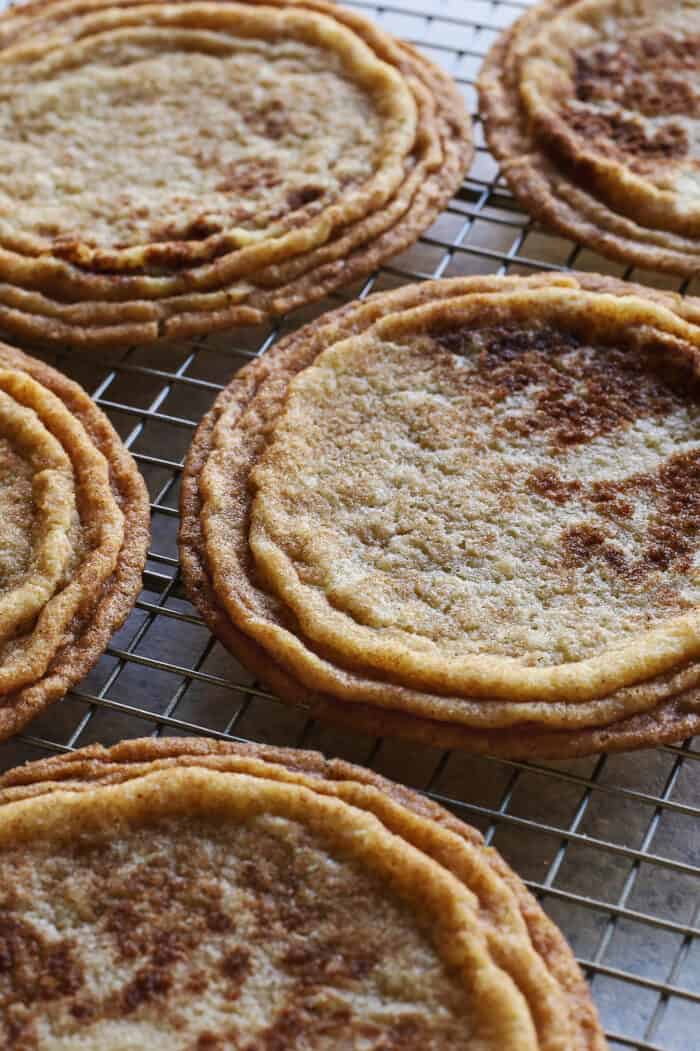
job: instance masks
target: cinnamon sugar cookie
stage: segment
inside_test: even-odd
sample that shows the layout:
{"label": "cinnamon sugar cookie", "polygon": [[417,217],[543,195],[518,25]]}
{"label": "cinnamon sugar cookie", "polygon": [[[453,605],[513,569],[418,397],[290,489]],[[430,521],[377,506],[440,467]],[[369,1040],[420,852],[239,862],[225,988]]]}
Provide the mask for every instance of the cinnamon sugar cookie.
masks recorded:
{"label": "cinnamon sugar cookie", "polygon": [[182,559],[186,584],[212,629],[274,689],[315,713],[374,729],[423,735],[436,742],[511,755],[564,755],[678,739],[700,727],[697,531],[700,309],[697,302],[590,275],[457,279],[408,288],[349,307],[290,337],[238,375],[200,426],[188,460],[183,491]]}
{"label": "cinnamon sugar cookie", "polygon": [[187,337],[280,314],[370,272],[380,262],[412,244],[455,192],[472,154],[469,120],[461,96],[451,79],[411,47],[396,40],[359,15],[320,0],[237,0],[143,4],[137,0],[50,0],[9,10],[0,20],[0,324],[22,336],[91,346]]}
{"label": "cinnamon sugar cookie", "polygon": [[496,41],[479,75],[480,106],[488,143],[513,193],[536,218],[608,256],[643,267],[691,276],[700,269],[700,8],[697,3],[625,3],[620,0],[547,0],[531,8]]}
{"label": "cinnamon sugar cookie", "polygon": [[96,745],[60,759],[29,764],[0,778],[0,936],[9,947],[9,964],[0,971],[0,1032],[11,1046],[51,1051],[77,1046],[104,1051],[131,1046],[155,1048],[337,1048],[520,1051],[604,1051],[605,1041],[582,976],[564,939],[500,856],[475,831],[423,797],[360,768],[305,752],[194,740],[129,741],[108,750]]}

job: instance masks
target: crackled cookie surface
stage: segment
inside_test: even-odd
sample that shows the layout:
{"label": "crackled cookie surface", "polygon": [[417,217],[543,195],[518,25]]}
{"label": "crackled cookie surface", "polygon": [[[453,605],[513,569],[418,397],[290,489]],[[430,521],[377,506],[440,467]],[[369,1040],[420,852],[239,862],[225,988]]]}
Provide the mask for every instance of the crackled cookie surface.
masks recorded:
{"label": "crackled cookie surface", "polygon": [[662,8],[650,2],[632,5],[612,0],[549,0],[527,12],[495,45],[480,74],[481,101],[489,143],[516,195],[541,219],[610,255],[646,266],[690,274],[697,270],[700,248],[700,9],[697,4],[673,3]]}
{"label": "crackled cookie surface", "polygon": [[486,849],[479,834],[412,793],[348,764],[326,762],[317,754],[183,740],[130,742],[109,751],[93,747],[68,756],[69,764],[35,763],[4,775],[0,789],[0,945],[0,1032],[8,1048],[56,1051],[77,1047],[110,1051],[127,1047],[294,1049],[362,1048],[371,1051],[466,1048],[481,1051],[600,1051],[605,1045],[583,980],[563,939],[496,853]]}
{"label": "crackled cookie surface", "polygon": [[5,346],[0,347],[0,514],[4,526],[0,551],[0,735],[7,735],[71,685],[90,667],[130,607],[139,586],[148,529],[147,497],[135,466],[104,417],[79,387],[41,363]]}

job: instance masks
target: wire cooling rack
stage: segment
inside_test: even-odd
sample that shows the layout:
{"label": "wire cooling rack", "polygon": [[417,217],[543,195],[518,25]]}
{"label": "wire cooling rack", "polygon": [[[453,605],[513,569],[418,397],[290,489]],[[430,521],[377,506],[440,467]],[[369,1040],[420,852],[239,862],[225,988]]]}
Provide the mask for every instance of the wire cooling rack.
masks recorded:
{"label": "wire cooling rack", "polygon": [[[623,268],[533,224],[512,199],[483,143],[481,127],[475,115],[477,155],[458,195],[419,242],[366,281],[313,308],[297,312],[274,329],[253,328],[184,345],[127,349],[118,355],[40,354],[82,384],[113,421],[146,478],[152,499],[153,539],[141,595],[130,618],[87,679],[16,738],[0,746],[0,770],[30,759],[98,742],[109,744],[128,736],[209,734],[218,738],[310,747],[357,762],[422,790],[483,831],[520,874],[570,940],[589,979],[613,1049],[645,1051],[700,1051],[700,741],[622,756],[544,763],[497,761],[328,728],[274,699],[213,639],[187,599],[180,580],[177,557],[178,495],[182,464],[196,424],[236,369],[268,349],[283,332],[352,297],[430,277],[576,268],[600,271],[663,287],[700,292],[667,276]],[[514,0],[400,0],[386,4],[357,0],[349,5],[416,45],[455,76],[476,115],[475,79],[483,56],[499,32],[526,6]]]}

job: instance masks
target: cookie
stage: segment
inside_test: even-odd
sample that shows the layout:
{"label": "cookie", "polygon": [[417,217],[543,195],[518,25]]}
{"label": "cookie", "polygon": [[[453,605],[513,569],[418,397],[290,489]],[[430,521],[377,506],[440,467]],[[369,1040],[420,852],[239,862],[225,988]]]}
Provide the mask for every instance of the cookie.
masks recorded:
{"label": "cookie", "polygon": [[542,222],[612,258],[638,266],[691,276],[700,268],[700,194],[698,190],[698,122],[700,118],[700,12],[695,5],[603,2],[584,0],[547,0],[530,9],[496,41],[479,74],[479,94],[487,141],[511,189],[523,206]]}
{"label": "cookie", "polygon": [[107,419],[80,387],[48,366],[2,343],[0,347],[0,512],[3,522],[3,541],[0,553],[0,739],[11,735],[84,676],[105,648],[109,638],[129,613],[139,591],[149,535],[149,504],[145,486],[136,466]]}
{"label": "cookie", "polygon": [[97,746],[14,770],[0,778],[0,928],[12,962],[0,977],[1,1024],[6,1039],[49,1051],[80,1038],[84,1047],[117,1048],[132,1043],[152,1047],[336,1047],[362,1040],[368,1048],[474,1048],[527,1051],[603,1051],[606,1045],[588,991],[567,944],[515,874],[477,832],[419,795],[357,767],[312,753],[187,739],[129,741],[108,750]]}
{"label": "cookie", "polygon": [[461,95],[451,79],[409,45],[397,41],[359,15],[319,0],[259,0],[141,4],[136,0],[46,1],[7,11],[0,20],[0,325],[24,337],[92,346],[180,338],[275,317],[371,272],[380,262],[414,242],[456,191],[472,154],[469,120]]}
{"label": "cookie", "polygon": [[181,554],[185,583],[212,630],[274,690],[316,713],[377,731],[406,732],[440,743],[511,755],[562,756],[676,740],[700,727],[695,520],[696,514],[699,303],[590,274],[528,279],[492,278],[431,282],[353,305],[294,335],[239,373],[201,424],[187,462],[182,497]]}

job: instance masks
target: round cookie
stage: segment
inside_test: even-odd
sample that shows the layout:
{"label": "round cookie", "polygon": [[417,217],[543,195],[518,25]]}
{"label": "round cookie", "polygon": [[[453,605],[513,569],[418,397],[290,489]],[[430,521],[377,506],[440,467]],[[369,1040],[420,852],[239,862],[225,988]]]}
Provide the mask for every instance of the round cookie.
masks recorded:
{"label": "round cookie", "polygon": [[142,3],[137,0],[46,0],[4,13],[0,23],[0,325],[24,337],[90,346],[182,338],[274,317],[365,275],[416,240],[457,189],[472,154],[469,120],[460,94],[451,79],[415,50],[391,37],[360,16],[319,0]]}
{"label": "round cookie", "polygon": [[515,196],[538,220],[610,257],[638,266],[692,276],[700,265],[700,214],[698,134],[700,107],[700,65],[698,61],[700,10],[696,4],[626,4],[619,0],[546,0],[530,9],[496,40],[479,74],[480,105],[488,144]]}
{"label": "round cookie", "polygon": [[[530,279],[470,279],[431,283],[375,298],[328,316],[325,325],[299,332],[237,376],[200,427],[187,462],[182,501],[181,555],[187,588],[215,633],[282,696],[334,720],[499,754],[562,756],[680,739],[699,726],[693,596],[691,505],[684,508],[675,540],[661,504],[684,500],[684,476],[695,468],[694,395],[679,410],[689,429],[682,471],[660,438],[635,446],[638,436],[666,426],[673,399],[696,367],[697,302],[593,276],[541,277]],[[482,573],[494,600],[480,621],[458,620],[459,608],[470,609],[469,586],[455,569],[453,607],[462,642],[444,644],[446,618],[415,628],[419,658],[428,653],[431,664],[405,658],[405,631],[388,619],[386,595],[374,590],[371,575],[357,583],[357,601],[368,604],[364,615],[342,605],[352,588],[342,591],[316,567],[318,545],[294,536],[294,516],[285,520],[284,539],[304,566],[295,570],[317,597],[333,586],[334,614],[348,618],[346,649],[340,634],[319,636],[314,619],[284,578],[281,584],[249,546],[260,510],[259,466],[278,454],[279,421],[294,403],[287,393],[291,379],[328,351],[335,367],[349,350],[361,356],[360,374],[339,365],[337,376],[361,399],[380,383],[371,353],[393,354],[412,382],[419,370],[411,355],[447,369],[452,387],[455,356],[466,373],[470,350],[450,346],[457,333],[472,339],[463,311],[477,306],[482,320],[473,327],[493,343],[495,319],[499,320],[498,346],[515,323],[522,346],[511,346],[499,374],[484,348],[486,373],[502,387],[494,404],[510,414],[503,432],[508,462],[518,462],[509,493],[484,491],[484,500],[507,501],[535,527],[534,539],[499,538],[499,511],[479,545],[488,566]],[[352,436],[343,462],[347,472],[327,490],[317,483],[325,468],[321,449],[335,442],[327,417],[319,429],[320,444],[306,460],[311,475],[295,490],[302,521],[306,498],[355,514],[361,530],[329,561],[332,568],[354,558],[368,535],[374,544],[376,496],[364,489],[368,471],[352,472],[352,456],[381,457],[383,436],[394,451],[400,448],[369,401],[348,428],[340,410],[338,426]],[[410,428],[422,427],[430,463],[445,462],[444,451],[464,475],[471,457],[485,478],[499,476],[502,458],[489,463],[474,457],[472,417],[490,428],[484,392],[468,373],[460,393],[464,427],[426,372],[411,386]],[[439,487],[404,505],[405,534],[422,536],[420,566],[445,574],[443,553],[430,560],[424,515],[432,516],[435,537],[449,518],[449,542],[481,527],[478,510],[464,526],[444,513]],[[521,629],[519,653],[488,636],[489,620],[514,593],[492,570],[507,557],[516,567],[522,615],[541,618],[538,649]],[[624,369],[645,360],[631,383],[649,398],[642,404],[604,402],[598,368]],[[426,430],[417,409],[422,382],[443,399],[434,420],[456,420],[447,447],[439,425]],[[528,421],[537,420],[536,463],[522,463],[522,440],[506,444]],[[540,514],[553,530],[547,579],[535,550]],[[429,474],[405,447],[392,462],[422,481]],[[578,433],[594,394],[600,434]],[[638,312],[639,345],[624,355],[631,312]],[[513,417],[510,410],[528,387],[540,403]],[[611,635],[601,634],[602,608],[628,603],[630,615],[606,614]],[[404,587],[405,570],[392,576],[377,562],[382,587]],[[449,335],[447,347],[427,349],[421,341],[437,329]],[[563,332],[567,366],[544,337],[557,331]],[[385,508],[400,490],[384,463]],[[465,663],[461,656],[481,632],[487,643]],[[544,652],[555,638],[557,646],[591,646],[587,652]],[[613,482],[645,503],[638,507],[610,488]],[[415,592],[429,604],[433,596],[425,577]],[[336,519],[332,517],[308,535],[324,538]],[[566,477],[564,489],[553,485],[552,465]],[[572,630],[562,640],[567,608],[572,610]],[[523,340],[522,315],[529,317],[531,341]],[[617,481],[606,466],[615,447]],[[481,418],[474,416],[473,397],[482,397]],[[544,385],[541,369],[559,363]],[[588,477],[590,455],[598,460],[595,477]],[[411,505],[424,517],[412,526]],[[402,349],[389,335],[407,335]],[[369,652],[373,630],[380,646]],[[324,379],[313,388],[324,398]],[[420,339],[405,334],[420,326]],[[377,609],[385,620],[372,625]],[[355,495],[343,497],[348,482]]]}
{"label": "round cookie", "polygon": [[4,532],[0,563],[0,738],[10,736],[85,675],[103,651],[109,639],[128,614],[139,591],[149,536],[149,503],[143,479],[108,420],[79,386],[41,362],[3,343],[0,347],[0,506]]}
{"label": "round cookie", "polygon": [[[363,1036],[369,1046],[518,1048],[533,1051],[604,1051],[605,1042],[583,978],[562,936],[497,853],[484,845],[481,835],[418,794],[345,762],[327,761],[315,753],[187,739],[128,741],[107,750],[95,745],[69,756],[22,766],[0,778],[0,860],[4,920],[17,944],[38,950],[16,978],[27,984],[41,959],[63,958],[65,965],[34,1010],[0,982],[3,1017],[38,1048],[52,1049],[54,1032],[66,1038],[77,1025],[86,1047],[121,1047],[126,1036],[148,1041],[150,1046],[190,1047],[194,1043],[285,1039],[285,1046],[328,1047]],[[50,916],[61,912],[60,930],[52,930]]]}

